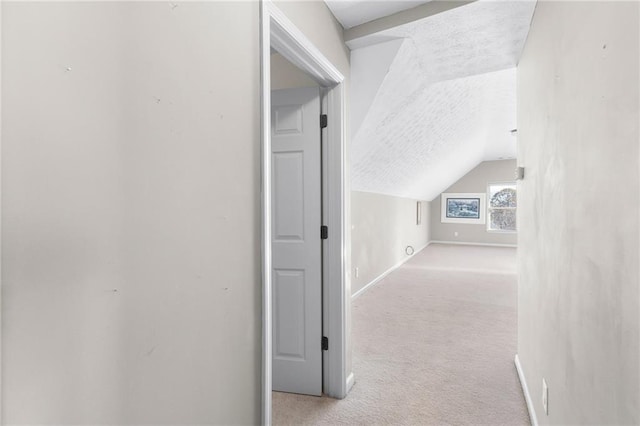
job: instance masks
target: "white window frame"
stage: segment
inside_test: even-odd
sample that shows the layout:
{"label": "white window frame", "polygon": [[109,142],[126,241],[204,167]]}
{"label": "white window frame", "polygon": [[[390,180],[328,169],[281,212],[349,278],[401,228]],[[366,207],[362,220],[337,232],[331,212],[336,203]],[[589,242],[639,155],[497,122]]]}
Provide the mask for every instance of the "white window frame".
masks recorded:
{"label": "white window frame", "polygon": [[517,215],[517,206],[512,208],[511,207],[499,208],[491,208],[491,186],[508,185],[513,185],[516,189],[516,195],[517,193],[517,181],[498,181],[496,182],[490,182],[487,184],[486,195],[486,228],[487,232],[494,233],[516,234],[518,225],[516,220],[516,230],[503,230],[491,229],[491,210],[515,210]]}

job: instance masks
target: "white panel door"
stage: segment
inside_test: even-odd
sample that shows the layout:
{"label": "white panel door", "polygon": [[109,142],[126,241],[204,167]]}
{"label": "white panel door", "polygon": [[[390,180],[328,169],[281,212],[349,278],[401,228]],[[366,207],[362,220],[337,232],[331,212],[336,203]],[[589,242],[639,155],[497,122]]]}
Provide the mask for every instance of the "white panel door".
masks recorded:
{"label": "white panel door", "polygon": [[273,347],[273,390],[312,395],[322,395],[321,303],[321,165],[319,88],[299,88],[273,91],[271,99],[272,107],[272,231]]}

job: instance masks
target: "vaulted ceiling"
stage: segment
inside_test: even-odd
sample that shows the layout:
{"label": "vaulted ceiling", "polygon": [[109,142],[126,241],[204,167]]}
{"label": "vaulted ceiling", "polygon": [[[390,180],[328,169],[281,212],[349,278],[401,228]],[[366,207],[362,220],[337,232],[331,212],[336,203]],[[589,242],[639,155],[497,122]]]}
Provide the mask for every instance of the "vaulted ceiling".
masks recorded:
{"label": "vaulted ceiling", "polygon": [[[397,2],[413,8],[394,15],[393,25],[388,25],[380,14],[388,3],[401,7],[395,2],[348,1],[349,7],[338,8],[335,1],[326,0],[338,20],[353,27],[345,32],[346,43],[351,47],[351,87],[350,92],[352,189],[419,199],[431,200],[482,161],[516,157],[516,138],[512,132],[516,127],[516,67],[526,39],[535,6],[535,1],[512,1],[480,0],[472,2],[461,2],[456,7],[436,5],[443,2]],[[416,11],[417,19],[410,19],[412,11]],[[362,9],[359,21],[356,11]]]}
{"label": "vaulted ceiling", "polygon": [[377,0],[324,0],[345,29],[348,29],[361,24],[390,15],[394,13],[413,8],[421,4],[429,2],[431,0],[389,0],[385,1]]}

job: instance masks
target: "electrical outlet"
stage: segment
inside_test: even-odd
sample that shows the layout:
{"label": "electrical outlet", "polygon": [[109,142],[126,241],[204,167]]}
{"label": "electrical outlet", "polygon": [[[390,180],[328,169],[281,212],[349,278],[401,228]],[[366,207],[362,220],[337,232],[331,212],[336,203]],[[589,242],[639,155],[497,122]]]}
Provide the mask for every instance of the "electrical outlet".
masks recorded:
{"label": "electrical outlet", "polygon": [[355,278],[358,278],[359,276],[359,269],[357,266],[355,269]]}
{"label": "electrical outlet", "polygon": [[543,377],[542,382],[542,402],[545,414],[548,415],[548,386],[545,379]]}

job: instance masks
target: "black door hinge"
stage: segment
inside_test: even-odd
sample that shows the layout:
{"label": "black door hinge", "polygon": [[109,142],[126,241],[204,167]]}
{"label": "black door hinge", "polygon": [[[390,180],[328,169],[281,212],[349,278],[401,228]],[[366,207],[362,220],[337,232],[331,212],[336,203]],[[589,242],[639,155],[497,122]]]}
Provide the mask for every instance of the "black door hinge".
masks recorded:
{"label": "black door hinge", "polygon": [[328,124],[328,118],[326,114],[321,114],[320,117],[320,128],[326,128]]}
{"label": "black door hinge", "polygon": [[323,336],[321,346],[322,346],[322,350],[328,350],[329,348],[329,343],[328,338]]}
{"label": "black door hinge", "polygon": [[321,225],[321,239],[327,239],[328,237],[328,227],[323,225],[322,227]]}

